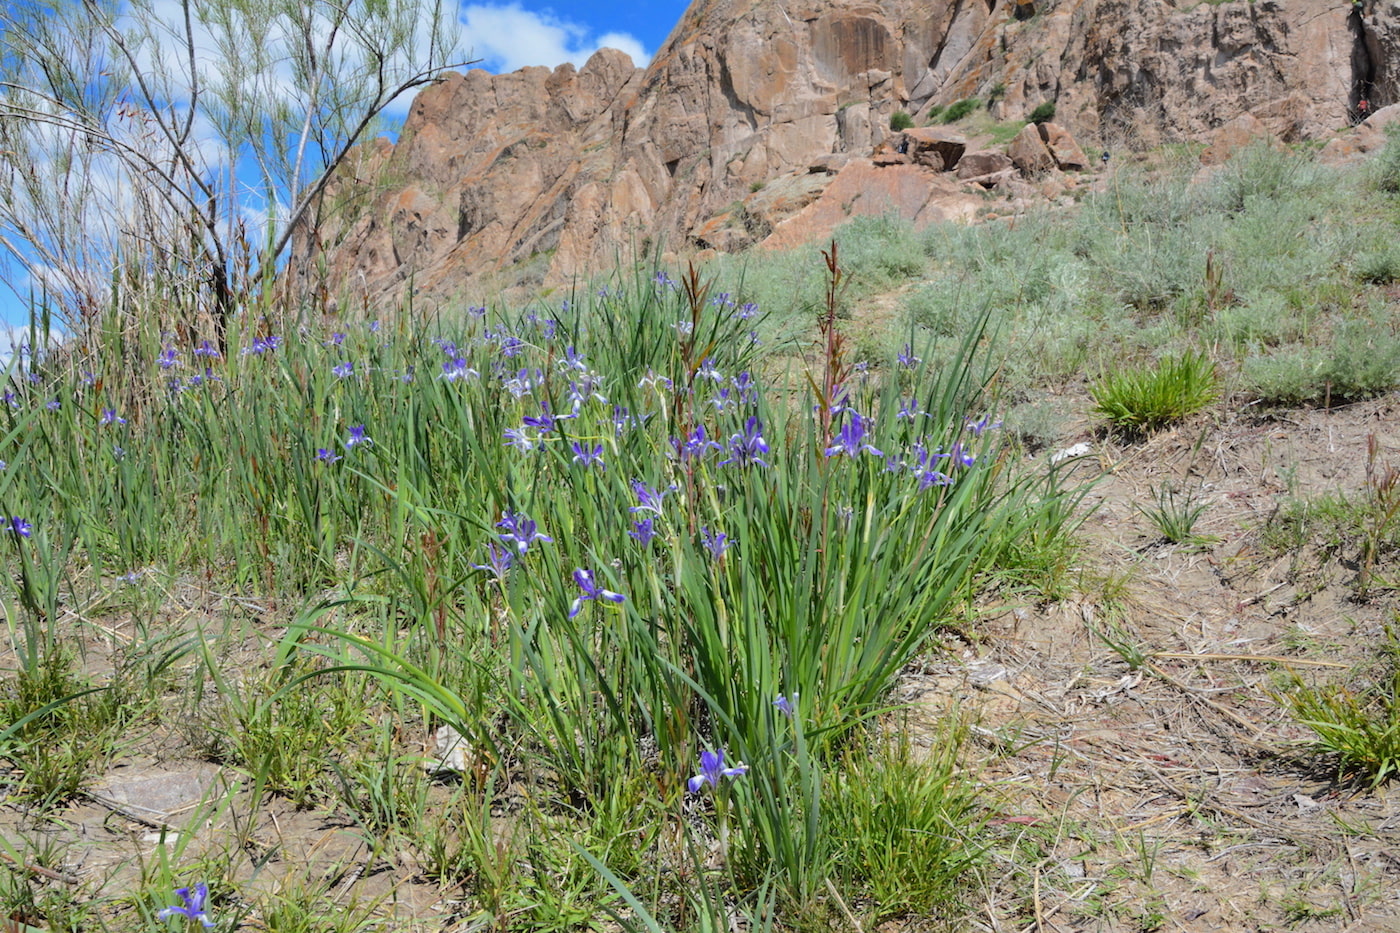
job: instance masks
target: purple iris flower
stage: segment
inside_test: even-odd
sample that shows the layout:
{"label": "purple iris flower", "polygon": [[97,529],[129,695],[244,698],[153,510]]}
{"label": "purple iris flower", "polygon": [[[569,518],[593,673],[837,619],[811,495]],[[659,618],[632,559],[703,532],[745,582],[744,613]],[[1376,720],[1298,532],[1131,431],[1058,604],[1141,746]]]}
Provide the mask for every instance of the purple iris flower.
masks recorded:
{"label": "purple iris flower", "polygon": [[591,399],[595,399],[605,403],[609,400],[599,392],[602,382],[595,374],[586,373],[577,381],[570,380],[568,395],[573,414],[577,415],[583,403]]}
{"label": "purple iris flower", "polygon": [[628,535],[638,541],[641,545],[645,546],[649,544],[655,536],[656,532],[654,526],[654,518],[649,517],[634,522],[633,529],[628,532]]}
{"label": "purple iris flower", "polygon": [[472,306],[467,309],[467,313],[471,316],[479,319],[485,317],[487,310],[485,306]]}
{"label": "purple iris flower", "polygon": [[169,369],[179,364],[178,352],[172,347],[167,346],[157,358],[157,362],[162,369]]}
{"label": "purple iris flower", "polygon": [[712,752],[703,750],[701,754],[700,773],[690,778],[687,787],[693,793],[697,793],[707,784],[716,789],[720,786],[721,779],[725,777],[736,777],[747,773],[748,767],[743,764],[729,768],[724,767],[724,753],[722,749]]}
{"label": "purple iris flower", "polygon": [[919,490],[922,491],[934,486],[945,486],[952,485],[953,481],[951,477],[937,470],[924,470],[919,473]]}
{"label": "purple iris flower", "polygon": [[713,360],[707,357],[702,361],[695,374],[697,378],[702,378],[709,379],[713,381],[723,381],[724,377],[714,365]]}
{"label": "purple iris flower", "polygon": [[494,542],[487,542],[488,555],[486,564],[472,564],[474,569],[490,571],[497,580],[503,579],[506,573],[514,564],[515,556],[509,549]]}
{"label": "purple iris flower", "polygon": [[762,424],[758,416],[750,416],[746,421],[744,431],[731,436],[729,443],[729,458],[720,462],[719,466],[734,464],[744,467],[755,465],[765,467],[770,466],[760,455],[769,453],[769,447],[762,435]]}
{"label": "purple iris flower", "polygon": [[533,373],[528,369],[521,369],[515,376],[503,382],[503,387],[517,399],[533,392],[535,384],[543,378],[543,374],[537,371]]}
{"label": "purple iris flower", "polygon": [[758,311],[758,305],[753,302],[747,302],[740,306],[738,317],[745,320],[752,318]]}
{"label": "purple iris flower", "polygon": [[906,343],[897,357],[898,363],[902,366],[910,368],[918,366],[923,360],[914,354],[912,344]]}
{"label": "purple iris flower", "polygon": [[514,546],[519,553],[524,554],[532,543],[539,541],[553,543],[552,537],[539,532],[536,522],[523,514],[506,511],[502,513],[502,519],[495,527],[507,529],[505,533],[500,535],[501,541],[505,544]]}
{"label": "purple iris flower", "polygon": [[600,469],[605,467],[602,458],[604,448],[602,444],[598,444],[591,447],[585,442],[576,441],[571,444],[574,454],[573,461],[581,463],[585,468],[597,465]]}
{"label": "purple iris flower", "polygon": [[779,694],[772,704],[779,712],[789,717],[794,716],[794,707],[792,702],[783,694]]}
{"label": "purple iris flower", "polygon": [[916,398],[911,398],[907,400],[901,400],[901,405],[896,415],[896,420],[914,420],[924,413],[918,407],[918,402]]}
{"label": "purple iris flower", "polygon": [[865,420],[856,412],[851,411],[850,416],[845,422],[834,440],[832,446],[826,449],[825,454],[829,457],[841,454],[854,457],[863,452],[877,456],[884,456],[881,451],[864,440],[868,432]]}
{"label": "purple iris flower", "polygon": [[323,448],[317,448],[316,460],[329,464],[334,463],[342,459],[342,457],[334,452],[333,449]]}
{"label": "purple iris flower", "polygon": [[720,389],[709,401],[709,405],[714,407],[719,412],[724,412],[736,407],[738,400],[733,394],[731,388],[725,387]]}
{"label": "purple iris flower", "polygon": [[733,386],[739,393],[739,400],[745,404],[752,404],[757,402],[758,396],[757,386],[753,377],[748,371],[742,371],[732,379]]}
{"label": "purple iris flower", "polygon": [[549,406],[547,402],[541,402],[541,414],[538,416],[528,416],[521,419],[524,425],[538,428],[542,434],[547,433],[553,430],[557,420],[549,413]]}
{"label": "purple iris flower", "polygon": [[966,423],[965,427],[974,437],[981,437],[985,431],[995,429],[1001,426],[1002,422],[991,422],[990,416],[983,416],[982,418],[975,421],[969,419]]}
{"label": "purple iris flower", "polygon": [[45,408],[50,411],[59,411],[62,407],[62,403],[58,398],[54,398],[45,404]]}
{"label": "purple iris flower", "polygon": [[665,489],[657,490],[651,488],[639,480],[634,480],[631,485],[634,492],[637,496],[639,504],[628,509],[633,513],[644,511],[653,512],[658,516],[662,514],[662,500],[669,490]]}
{"label": "purple iris flower", "polygon": [[521,351],[524,345],[520,339],[511,335],[505,335],[500,340],[499,345],[502,355],[508,358],[517,356]]}
{"label": "purple iris flower", "polygon": [[533,450],[537,442],[524,427],[506,429],[504,433],[506,440],[506,445],[524,451]]}
{"label": "purple iris flower", "polygon": [[697,425],[692,431],[689,437],[683,443],[677,439],[672,439],[672,443],[682,460],[701,458],[713,451],[719,451],[723,449],[718,443],[710,440],[703,425]]}
{"label": "purple iris flower", "polygon": [[580,596],[575,599],[568,614],[569,619],[575,618],[581,611],[585,602],[595,600],[603,600],[619,604],[625,600],[625,596],[601,587],[594,580],[591,572],[577,567],[573,572],[573,578],[582,592]]}
{"label": "purple iris flower", "polygon": [[178,888],[175,893],[183,901],[182,905],[165,907],[157,915],[157,920],[164,920],[177,915],[192,920],[197,920],[206,928],[213,928],[215,924],[208,914],[205,906],[208,896],[208,885],[202,882],[191,888]]}
{"label": "purple iris flower", "polygon": [[476,370],[467,365],[467,360],[463,357],[455,356],[442,364],[443,373],[441,377],[451,382],[469,378],[475,378],[479,375]]}
{"label": "purple iris flower", "polygon": [[349,438],[344,442],[344,447],[348,450],[360,445],[373,446],[373,440],[366,435],[366,429],[364,425],[357,425],[349,428]]}
{"label": "purple iris flower", "polygon": [[343,361],[332,368],[332,374],[339,379],[344,379],[353,375],[354,371],[353,363],[349,361]]}
{"label": "purple iris flower", "polygon": [[32,524],[20,517],[15,516],[10,518],[6,524],[6,530],[17,537],[29,538],[32,534]]}
{"label": "purple iris flower", "polygon": [[217,358],[221,356],[219,350],[212,346],[209,340],[206,339],[193,351],[194,355],[204,357]]}
{"label": "purple iris flower", "polygon": [[702,542],[715,561],[720,560],[734,542],[725,533],[716,531],[712,532],[708,526],[701,526],[701,533]]}
{"label": "purple iris flower", "polygon": [[124,425],[127,423],[126,419],[117,415],[115,409],[109,407],[102,410],[99,420],[99,425]]}
{"label": "purple iris flower", "polygon": [[954,465],[965,468],[973,466],[976,462],[976,456],[960,442],[955,442],[949,455]]}
{"label": "purple iris flower", "polygon": [[569,345],[565,350],[565,355],[563,359],[559,361],[560,368],[565,370],[572,369],[581,372],[587,372],[588,368],[584,360],[583,354],[579,353],[573,345]]}
{"label": "purple iris flower", "polygon": [[333,332],[326,344],[328,346],[342,346],[346,335],[342,332]]}

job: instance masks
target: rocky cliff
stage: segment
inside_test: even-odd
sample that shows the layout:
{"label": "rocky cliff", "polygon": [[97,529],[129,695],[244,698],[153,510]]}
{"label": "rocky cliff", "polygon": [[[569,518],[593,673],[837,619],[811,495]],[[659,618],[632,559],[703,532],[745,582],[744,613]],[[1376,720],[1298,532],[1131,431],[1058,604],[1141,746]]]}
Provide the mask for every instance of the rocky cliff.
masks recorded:
{"label": "rocky cliff", "polygon": [[[1054,102],[1058,121],[1084,144],[1122,149],[1200,137],[1248,112],[1284,140],[1324,138],[1347,125],[1362,97],[1373,110],[1399,100],[1400,0],[1220,1],[1133,0],[695,0],[648,68],[639,70],[620,52],[601,50],[582,67],[530,68],[496,77],[480,70],[448,76],[419,95],[397,144],[369,147],[335,184],[314,243],[320,285],[376,298],[400,294],[409,277],[419,291],[446,297],[488,274],[505,273],[497,282],[560,282],[640,249],[696,243],[730,248],[765,238],[781,216],[792,216],[834,184],[875,186],[865,205],[879,207],[881,197],[908,199],[910,187],[947,185],[947,173],[901,165],[896,176],[876,173],[869,157],[887,139],[891,114],[905,110],[921,126],[928,111],[974,96],[999,120],[1022,120],[1039,104]],[[735,225],[736,201],[746,222],[774,201],[786,212],[743,225],[740,237],[704,236]],[[915,210],[925,221],[966,213],[954,203],[948,210]],[[765,200],[756,190],[779,180]]]}

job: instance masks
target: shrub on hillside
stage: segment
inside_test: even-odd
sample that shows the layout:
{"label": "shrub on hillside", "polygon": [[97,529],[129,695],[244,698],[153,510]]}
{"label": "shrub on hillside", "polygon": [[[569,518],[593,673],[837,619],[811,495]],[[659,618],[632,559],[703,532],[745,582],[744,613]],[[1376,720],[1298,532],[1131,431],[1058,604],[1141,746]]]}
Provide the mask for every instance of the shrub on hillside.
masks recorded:
{"label": "shrub on hillside", "polygon": [[889,126],[892,131],[899,132],[911,128],[914,124],[914,120],[907,112],[900,110],[891,114],[889,121]]}
{"label": "shrub on hillside", "polygon": [[1372,162],[1373,184],[1377,189],[1390,194],[1400,193],[1400,124],[1392,123],[1386,129],[1388,141]]}
{"label": "shrub on hillside", "polygon": [[949,124],[955,122],[967,116],[977,109],[981,103],[977,98],[967,98],[958,101],[946,108],[940,118],[940,123]]}
{"label": "shrub on hillside", "polygon": [[1374,324],[1358,322],[1342,330],[1331,347],[1301,347],[1293,351],[1246,361],[1243,371],[1247,390],[1263,402],[1278,405],[1323,404],[1352,401],[1377,396],[1400,386],[1400,341],[1385,328]]}
{"label": "shrub on hillside", "polygon": [[1056,114],[1056,104],[1052,101],[1047,101],[1042,103],[1032,110],[1028,118],[1030,123],[1041,123],[1053,120]]}

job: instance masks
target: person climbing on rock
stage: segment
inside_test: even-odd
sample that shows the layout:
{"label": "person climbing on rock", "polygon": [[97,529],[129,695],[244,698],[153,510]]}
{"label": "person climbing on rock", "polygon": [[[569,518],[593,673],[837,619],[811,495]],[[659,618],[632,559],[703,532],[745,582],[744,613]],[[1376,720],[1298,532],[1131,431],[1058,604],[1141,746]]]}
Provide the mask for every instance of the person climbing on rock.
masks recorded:
{"label": "person climbing on rock", "polygon": [[1106,170],[1110,161],[1110,155],[1109,151],[1105,149],[1102,154],[1100,160],[1103,168]]}
{"label": "person climbing on rock", "polygon": [[1371,112],[1368,99],[1363,98],[1357,101],[1355,110],[1356,112],[1357,123],[1363,122],[1369,117]]}

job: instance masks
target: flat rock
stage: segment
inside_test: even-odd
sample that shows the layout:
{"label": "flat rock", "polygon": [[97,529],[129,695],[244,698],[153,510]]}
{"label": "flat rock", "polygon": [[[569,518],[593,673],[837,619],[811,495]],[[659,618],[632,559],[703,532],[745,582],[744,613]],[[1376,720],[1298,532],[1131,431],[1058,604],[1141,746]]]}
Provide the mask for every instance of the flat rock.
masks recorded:
{"label": "flat rock", "polygon": [[92,794],[96,799],[117,804],[137,815],[158,823],[178,824],[181,816],[207,798],[213,788],[220,783],[221,769],[213,764],[199,764],[179,769],[145,768],[123,769],[108,775],[94,787]]}

